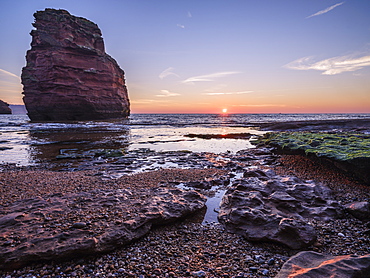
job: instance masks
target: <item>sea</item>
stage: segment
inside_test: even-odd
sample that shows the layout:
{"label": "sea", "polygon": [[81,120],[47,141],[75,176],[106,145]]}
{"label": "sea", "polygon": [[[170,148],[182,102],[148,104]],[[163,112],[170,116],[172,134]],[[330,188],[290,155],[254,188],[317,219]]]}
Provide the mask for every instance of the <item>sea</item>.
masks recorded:
{"label": "sea", "polygon": [[[254,147],[252,142],[258,136],[266,132],[259,129],[261,123],[319,120],[352,119],[370,119],[370,114],[133,114],[127,119],[104,121],[63,122],[37,123],[31,122],[26,114],[14,114],[12,115],[0,115],[0,164],[15,164],[19,166],[35,165],[53,160],[57,157],[63,155],[62,151],[68,150],[88,152],[92,150],[119,150],[123,152],[129,152],[135,150],[149,150],[157,152],[180,151],[222,153],[226,152],[233,153],[237,151]],[[253,135],[247,139],[218,139],[214,138],[208,139],[185,136],[191,134],[202,135],[206,134],[223,135],[236,133],[248,133]]]}

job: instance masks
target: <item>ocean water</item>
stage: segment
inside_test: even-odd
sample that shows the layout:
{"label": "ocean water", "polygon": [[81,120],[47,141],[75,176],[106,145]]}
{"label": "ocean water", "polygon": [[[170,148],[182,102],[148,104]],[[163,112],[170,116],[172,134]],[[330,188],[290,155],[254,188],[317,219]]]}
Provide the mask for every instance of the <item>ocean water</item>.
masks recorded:
{"label": "ocean water", "polygon": [[316,120],[343,119],[357,119],[370,118],[370,114],[133,114],[127,119],[122,120],[55,123],[31,123],[26,115],[0,115],[0,164],[9,163],[25,166],[54,160],[59,156],[64,155],[69,152],[85,154],[99,149],[130,151],[134,150],[147,149],[159,152],[185,150],[195,152],[211,152],[215,153],[234,152],[244,149],[253,148],[251,142],[254,138],[253,136],[249,139],[206,139],[185,137],[189,134],[214,134],[249,133],[253,135],[258,135],[265,133],[258,128],[259,123]]}

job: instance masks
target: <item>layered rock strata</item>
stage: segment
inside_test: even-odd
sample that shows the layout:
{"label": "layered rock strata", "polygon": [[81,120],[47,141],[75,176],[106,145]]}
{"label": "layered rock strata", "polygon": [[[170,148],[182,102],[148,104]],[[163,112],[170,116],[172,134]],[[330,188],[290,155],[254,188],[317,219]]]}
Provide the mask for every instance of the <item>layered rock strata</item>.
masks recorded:
{"label": "layered rock strata", "polygon": [[31,121],[95,120],[100,119],[120,118],[128,116],[130,112],[130,105],[123,71],[112,57],[105,53],[105,49],[101,31],[96,24],[84,18],[74,16],[64,10],[47,9],[43,11],[39,11],[34,14],[35,20],[33,24],[35,29],[31,31],[32,40],[31,47],[26,56],[27,65],[22,70],[22,83],[24,87],[24,101]]}
{"label": "layered rock strata", "polygon": [[65,194],[59,193],[52,195],[30,199],[20,200],[9,206],[0,207],[0,269],[11,269],[18,268],[33,262],[67,259],[80,256],[86,256],[98,253],[107,252],[141,237],[149,231],[153,225],[165,224],[202,209],[205,205],[206,197],[194,191],[188,191],[172,188],[165,188],[142,189],[140,193],[127,190],[96,190],[88,192]]}
{"label": "layered rock strata", "polygon": [[12,114],[12,111],[7,103],[1,100],[0,101],[0,114]]}

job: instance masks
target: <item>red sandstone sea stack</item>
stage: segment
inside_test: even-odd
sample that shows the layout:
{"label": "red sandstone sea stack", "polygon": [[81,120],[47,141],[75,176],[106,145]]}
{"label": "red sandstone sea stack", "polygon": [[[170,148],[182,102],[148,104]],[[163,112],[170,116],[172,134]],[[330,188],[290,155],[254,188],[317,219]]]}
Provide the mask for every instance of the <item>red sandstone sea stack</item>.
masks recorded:
{"label": "red sandstone sea stack", "polygon": [[32,40],[31,47],[26,56],[27,65],[22,69],[22,83],[24,87],[24,101],[31,121],[97,120],[102,119],[110,119],[127,117],[130,113],[130,105],[123,71],[112,57],[105,53],[104,43],[100,29],[96,24],[84,18],[71,15],[67,10],[44,9],[46,10],[34,13],[35,21],[32,25],[36,28],[31,31]]}

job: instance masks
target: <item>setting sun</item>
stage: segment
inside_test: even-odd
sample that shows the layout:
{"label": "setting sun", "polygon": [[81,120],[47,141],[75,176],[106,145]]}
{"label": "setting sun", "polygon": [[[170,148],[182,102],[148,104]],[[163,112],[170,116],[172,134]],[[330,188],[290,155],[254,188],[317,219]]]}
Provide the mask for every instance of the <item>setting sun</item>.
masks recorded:
{"label": "setting sun", "polygon": [[222,109],[222,113],[227,113],[228,109],[227,111],[227,108],[223,108],[225,109]]}

